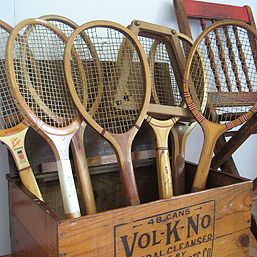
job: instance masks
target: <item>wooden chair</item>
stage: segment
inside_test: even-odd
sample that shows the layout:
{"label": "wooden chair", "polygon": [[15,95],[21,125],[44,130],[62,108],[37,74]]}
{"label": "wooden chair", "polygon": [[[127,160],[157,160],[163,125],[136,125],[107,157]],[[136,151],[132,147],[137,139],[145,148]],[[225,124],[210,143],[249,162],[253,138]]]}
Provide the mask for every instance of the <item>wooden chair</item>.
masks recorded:
{"label": "wooden chair", "polygon": [[[173,0],[173,2],[180,32],[181,32],[192,38],[192,34],[189,22],[190,19],[198,20],[203,30],[210,23],[212,23],[218,20],[231,19],[243,21],[256,28],[252,12],[250,6],[237,6],[190,0]],[[253,117],[232,135],[231,139],[227,142],[225,141],[225,137],[220,137],[215,150],[215,155],[213,158],[211,167],[215,169],[219,168],[223,171],[238,175],[238,172],[231,156],[249,136],[257,131],[257,115],[253,115]],[[257,230],[256,223],[252,217],[252,223],[251,230],[257,240]],[[254,181],[254,190],[257,190],[257,177]]]}

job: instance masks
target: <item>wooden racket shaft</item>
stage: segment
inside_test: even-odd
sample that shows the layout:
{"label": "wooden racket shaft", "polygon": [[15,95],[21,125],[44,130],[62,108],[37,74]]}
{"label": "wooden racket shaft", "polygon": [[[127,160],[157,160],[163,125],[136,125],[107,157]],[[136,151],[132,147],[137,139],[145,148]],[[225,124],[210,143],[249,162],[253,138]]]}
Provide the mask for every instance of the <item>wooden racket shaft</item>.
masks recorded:
{"label": "wooden racket shaft", "polygon": [[[2,142],[7,146],[13,157],[21,179],[21,181],[25,188],[27,189],[41,200],[43,201],[43,199],[37,183],[33,172],[30,166],[26,153],[24,143],[25,145],[25,139],[28,128],[28,123],[24,119],[19,110],[16,106],[12,98],[10,91],[6,74],[5,60],[1,58],[0,67],[1,78],[0,99],[1,108],[0,115],[0,141]],[[11,26],[10,26],[2,21],[0,21],[0,32],[2,40],[1,39],[0,50],[3,56],[5,52],[7,41],[9,35],[12,30]]]}
{"label": "wooden racket shaft", "polygon": [[[236,126],[245,123],[256,111],[256,102],[257,98],[256,89],[256,71],[257,65],[256,52],[251,46],[254,41],[256,43],[257,35],[255,30],[250,26],[241,22],[233,21],[224,21],[215,23],[202,32],[195,42],[189,55],[184,76],[184,94],[187,105],[203,129],[204,135],[204,142],[195,178],[193,184],[192,191],[198,191],[203,190],[206,186],[210,165],[214,147],[219,136]],[[205,81],[206,85],[202,96],[203,100],[206,104],[205,111],[201,110],[199,103],[200,101],[198,92],[201,76],[192,76],[192,74],[199,74],[197,61],[197,55],[202,57],[205,73]]]}
{"label": "wooden racket shaft", "polygon": [[[71,140],[71,147],[75,165],[75,168],[78,176],[80,187],[82,194],[87,214],[93,214],[97,212],[96,208],[96,204],[89,171],[88,164],[85,152],[84,141],[84,135],[86,127],[86,123],[82,122],[80,127]],[[52,23],[65,33],[67,37],[71,35],[71,33],[79,26],[71,20],[61,16],[55,15],[48,15],[40,17]],[[82,35],[85,41],[89,40],[86,35],[86,34]]]}
{"label": "wooden racket shaft", "polygon": [[56,158],[64,209],[66,217],[76,217],[80,216],[80,210],[69,157],[69,147],[70,141],[80,126],[81,121],[69,95],[65,80],[63,66],[63,57],[65,45],[67,38],[64,33],[52,24],[44,20],[36,19],[27,19],[18,24],[10,35],[7,46],[7,53],[6,58],[8,75],[11,91],[18,104],[19,108],[29,121],[35,130],[39,132],[49,143],[54,153]]}
{"label": "wooden racket shaft", "polygon": [[[65,51],[65,72],[70,91],[75,104],[87,123],[91,125],[94,129],[110,142],[115,149],[120,166],[121,181],[124,189],[126,204],[135,205],[140,203],[131,157],[131,146],[134,138],[145,116],[150,98],[150,91],[149,68],[142,48],[135,36],[126,28],[116,23],[105,21],[96,21],[84,24],[74,31],[70,38]],[[129,58],[118,59],[121,43],[127,38],[127,43],[131,45],[129,49],[133,48],[133,61]],[[97,54],[98,58],[94,58],[92,52],[92,46],[80,37],[82,32],[88,36]],[[87,103],[84,102],[82,92],[85,84],[87,87]],[[93,115],[89,112],[94,104],[98,106],[96,111]],[[123,69],[126,63],[127,70]],[[124,92],[123,88],[130,89]],[[125,52],[124,56],[128,56]]]}

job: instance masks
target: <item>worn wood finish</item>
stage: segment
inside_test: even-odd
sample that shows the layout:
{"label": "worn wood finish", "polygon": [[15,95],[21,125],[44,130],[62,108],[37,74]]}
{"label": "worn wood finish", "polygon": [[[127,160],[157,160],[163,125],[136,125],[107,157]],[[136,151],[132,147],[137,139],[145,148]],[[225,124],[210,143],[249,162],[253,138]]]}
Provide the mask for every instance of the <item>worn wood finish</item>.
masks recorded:
{"label": "worn wood finish", "polygon": [[[127,250],[127,253],[133,251],[133,256],[143,256],[144,254],[158,252],[161,250],[164,252],[168,250],[169,242],[164,243],[165,239],[160,236],[161,230],[165,234],[165,229],[169,228],[169,221],[164,225],[148,225],[147,222],[151,222],[151,216],[156,223],[155,217],[162,219],[166,216],[160,213],[164,213],[168,214],[170,209],[167,206],[168,201],[161,201],[161,202],[144,205],[137,208],[123,210],[107,213],[100,215],[92,223],[92,219],[84,220],[80,225],[80,230],[85,236],[85,240],[81,242],[81,238],[77,235],[77,229],[72,224],[72,222],[65,222],[60,225],[60,232],[63,236],[60,241],[61,253],[65,253],[69,257],[69,252],[73,252],[74,255],[84,253],[89,253],[93,256],[113,256],[113,244],[109,245],[108,238],[113,238],[116,256],[126,256],[124,246]],[[227,256],[237,253],[237,256],[246,256],[248,249],[248,245],[242,246],[240,239],[249,233],[249,208],[250,200],[249,195],[244,190],[249,190],[249,184],[244,186],[243,190],[235,191],[237,186],[230,187],[224,196],[225,192],[220,192],[216,194],[212,191],[212,198],[218,198],[214,208],[216,212],[215,223],[215,232],[214,248],[211,243],[207,244],[207,248],[213,249],[213,256]],[[209,199],[209,195],[205,196],[203,193],[202,197],[192,195],[190,198],[181,196],[173,200],[168,200],[173,207],[173,210],[178,210],[182,207],[195,205],[207,203]],[[234,192],[239,196],[237,200],[245,202],[246,205],[233,209],[226,210],[226,206],[236,199],[226,197]],[[198,251],[204,250],[198,247],[185,250],[188,255],[192,254]],[[177,239],[179,242],[182,238],[186,241],[186,233],[184,235],[182,231],[178,231]],[[99,234],[102,234],[103,227],[105,227],[106,235],[99,240]],[[204,204],[202,205],[202,211],[198,214],[192,212],[191,215],[204,215]],[[209,237],[210,241],[212,230],[210,228],[209,233],[205,231],[206,235],[205,240]],[[210,204],[211,208],[206,215],[214,215],[211,202]],[[86,235],[87,230],[95,231],[95,235]],[[155,240],[151,243],[147,241],[143,243],[143,238]],[[131,247],[133,238],[137,240],[134,248]],[[153,229],[157,229],[155,237],[151,238]],[[230,222],[237,216],[234,226]],[[226,245],[226,249],[222,249],[221,245]],[[238,217],[237,210],[241,213]],[[139,223],[142,227],[136,227]],[[73,245],[69,244],[73,239]],[[183,217],[179,222],[183,222]],[[158,212],[160,215],[155,216]],[[119,221],[117,223],[117,216]]]}
{"label": "worn wood finish", "polygon": [[176,181],[173,185],[174,190],[174,195],[180,195],[185,193],[185,180],[186,182],[185,173],[185,151],[186,141],[191,131],[194,127],[195,126],[195,122],[188,125],[179,122],[175,124],[171,130],[172,136],[171,141],[172,139],[172,170],[176,172],[172,173],[173,177],[173,181]]}
{"label": "worn wood finish", "polygon": [[[196,51],[196,50],[201,43],[203,39],[207,42],[204,47],[208,48],[207,49],[208,55],[205,60],[206,62],[208,60],[211,64],[213,72],[208,79],[212,78],[214,73],[215,81],[219,81],[219,75],[214,68],[217,69],[217,63],[212,65],[214,57],[212,49],[210,47],[211,43],[210,38],[207,43],[208,34],[212,31],[216,31],[220,26],[228,27],[232,24],[247,31],[245,34],[247,38],[251,35],[254,39],[257,36],[256,31],[250,26],[242,22],[236,21],[231,22],[229,21],[221,21],[215,23],[211,26],[204,30],[196,40],[195,44],[192,49],[189,55],[187,63],[186,70],[184,76],[184,92],[185,100],[190,109],[197,120],[201,126],[204,132],[204,143],[201,154],[198,169],[194,183],[193,187],[193,191],[199,190],[203,189],[205,180],[207,176],[203,176],[203,171],[208,172],[211,162],[212,152],[217,141],[218,137],[228,130],[241,124],[244,124],[255,112],[251,109],[250,111],[246,110],[245,113],[240,113],[240,117],[236,118],[228,116],[229,117],[226,121],[226,124],[219,124],[217,120],[212,120],[214,114],[202,114],[202,110],[197,106],[197,97],[194,97],[194,87],[190,84],[189,80],[191,69],[194,64],[192,60]],[[247,73],[248,76],[254,77],[254,73]],[[206,93],[209,97],[209,89],[210,88],[206,89]],[[209,152],[208,143],[210,146],[211,152]],[[246,49],[245,54],[250,50]],[[229,76],[228,71],[225,72]],[[256,103],[253,106],[255,109]],[[207,119],[209,120],[207,123]],[[212,125],[214,129],[212,129]]]}
{"label": "worn wood finish", "polygon": [[250,24],[251,20],[247,9],[246,6],[242,6],[244,7],[230,5],[214,3],[198,1],[187,0],[183,0],[183,7],[187,16],[193,18],[199,19],[200,18],[214,20],[220,20],[227,19],[236,20],[240,20]]}
{"label": "worn wood finish", "polygon": [[[47,140],[51,147],[56,158],[58,170],[63,197],[64,206],[68,217],[76,217],[80,216],[80,210],[70,162],[69,157],[69,147],[70,141],[80,126],[81,122],[81,118],[75,111],[75,106],[70,106],[69,110],[62,107],[69,105],[67,98],[58,96],[58,100],[54,102],[59,107],[60,115],[65,114],[62,118],[49,108],[53,108],[53,104],[47,103],[52,93],[45,94],[40,97],[33,86],[39,82],[41,74],[39,69],[50,69],[42,60],[36,63],[31,51],[36,51],[31,49],[31,44],[29,50],[24,48],[24,43],[19,42],[21,31],[24,29],[23,39],[31,36],[30,32],[27,28],[31,25],[33,29],[37,28],[37,33],[42,33],[41,28],[44,27],[46,31],[58,36],[54,39],[59,39],[58,44],[65,44],[67,38],[64,33],[52,24],[44,20],[38,19],[28,19],[19,23],[15,28],[10,35],[7,46],[6,65],[7,63],[7,75],[10,82],[10,86],[13,96],[16,100],[18,107],[34,128]],[[24,85],[28,86],[28,91],[30,95],[22,95],[21,82],[16,76],[19,70],[15,64],[17,62],[14,49],[17,42],[19,43],[20,58],[18,63],[21,63],[23,73],[28,75],[27,73],[31,72],[30,76],[25,76],[21,78]],[[63,77],[62,84],[64,79],[64,70],[62,75],[59,72],[57,77],[54,70],[51,66],[51,76],[47,76],[48,82],[44,79],[44,83],[39,83],[41,87],[45,89],[54,85],[61,88],[61,90],[65,90],[65,85],[56,83],[60,82],[57,78]],[[27,62],[23,58],[29,58],[32,63],[35,70],[31,69]],[[31,98],[36,102],[36,106],[40,107],[41,112],[37,111],[37,107],[31,105]],[[33,45],[37,52],[40,47],[37,41],[37,43]],[[40,118],[40,113],[44,113],[49,119]],[[69,117],[61,127],[56,124],[60,123],[64,123],[65,117]],[[26,81],[32,75],[35,80]],[[57,60],[47,60],[48,64],[52,65],[51,61]],[[47,47],[39,50],[43,50],[47,51]],[[55,62],[53,67],[58,67]],[[36,34],[34,30],[32,36]],[[73,109],[73,112],[67,113]],[[58,48],[60,52],[62,48]],[[54,125],[51,121],[55,121]]]}
{"label": "worn wood finish", "polygon": [[[193,18],[204,18],[199,16],[197,13],[197,9],[192,6],[197,5],[201,4],[203,2],[198,1],[186,0],[173,0],[173,2],[177,19],[180,32],[181,32],[193,39],[192,35],[189,22],[189,18],[192,17],[187,13],[188,9],[193,8],[195,12],[196,17]],[[225,163],[222,165],[221,170],[225,172],[228,172],[235,175],[239,174],[237,170],[236,166],[231,156],[227,155]],[[221,135],[221,139],[217,139],[217,143],[214,151],[216,155],[226,142],[224,135]],[[191,7],[186,9],[184,5],[190,6],[191,6]],[[217,6],[220,4],[211,4],[212,7],[214,5]],[[210,8],[208,8],[208,10],[213,10]],[[210,3],[204,3],[205,5]]]}
{"label": "worn wood finish", "polygon": [[51,212],[51,210],[42,202],[38,200],[26,190],[21,190],[20,186],[12,182],[9,186],[10,217],[11,229],[11,238],[17,238],[12,241],[12,256],[38,256],[42,257],[51,256],[58,256],[57,249],[57,222],[59,218]]}
{"label": "worn wood finish", "polygon": [[[227,156],[231,156],[246,139],[252,134],[256,132],[257,116],[253,115],[249,120],[249,121],[244,124],[243,125],[237,132],[237,133],[232,136],[229,140],[215,155],[212,159],[212,163],[211,166],[214,170],[218,168],[226,161],[227,157]],[[247,132],[247,133],[244,132],[248,131]]]}
{"label": "worn wood finish", "polygon": [[[189,22],[189,18],[200,19],[220,20],[229,19],[241,20],[256,28],[255,22],[253,16],[250,6],[239,6],[227,5],[216,3],[203,2],[199,1],[183,0],[175,0],[173,1],[177,17],[179,28],[181,32],[191,37],[192,37]],[[219,139],[219,140],[215,149],[215,155],[218,154],[218,157],[215,156],[212,162],[212,167],[214,168],[221,167],[222,171],[231,173],[238,174],[235,164],[231,156],[240,146],[244,140],[245,140],[254,132],[256,132],[257,126],[255,122],[255,117],[252,117],[246,124],[239,129],[237,133],[233,133],[232,138],[229,140],[228,145],[223,148],[226,142],[225,138],[222,136],[223,139]],[[207,12],[206,10],[211,10]]]}
{"label": "worn wood finish", "polygon": [[[84,136],[86,127],[86,123],[82,122],[80,127],[78,131],[74,135],[71,140],[71,144],[74,161],[76,170],[80,183],[80,190],[81,190],[87,214],[91,214],[96,213],[96,206],[89,172],[87,160],[85,152],[84,143]],[[56,15],[47,15],[45,16],[39,17],[52,23],[63,31],[66,35],[68,37],[79,25],[67,18],[62,16]]]}
{"label": "worn wood finish", "polygon": [[[149,69],[145,55],[142,48],[134,34],[126,28],[119,24],[112,22],[104,21],[88,22],[84,24],[73,32],[68,42],[65,53],[65,71],[69,89],[72,97],[76,106],[86,122],[92,126],[95,130],[110,142],[115,149],[121,170],[121,177],[126,195],[128,205],[135,205],[140,203],[140,201],[133,172],[133,167],[131,157],[131,149],[132,143],[145,117],[150,99],[150,76]],[[124,34],[126,40],[130,41],[135,48],[140,59],[140,64],[143,71],[143,87],[142,94],[144,94],[144,99],[142,103],[140,111],[134,122],[134,126],[129,129],[124,133],[112,133],[105,128],[109,126],[104,122],[100,125],[95,121],[93,116],[88,112],[87,107],[83,104],[78,96],[73,80],[71,70],[70,61],[72,56],[70,51],[74,48],[73,42],[80,33],[92,27],[102,27],[116,30]],[[122,94],[120,87],[122,83],[126,82],[126,74],[128,69],[126,59],[125,61],[125,66],[122,59],[119,63],[121,70],[125,68],[126,72],[122,74],[119,78],[119,84],[116,91],[117,95],[113,96],[120,98]],[[117,102],[123,103],[120,107],[122,110],[123,106],[124,99],[125,95]],[[104,73],[107,78],[109,73],[105,71]],[[98,75],[104,76],[102,73]],[[99,99],[99,101],[104,98]]]}
{"label": "worn wood finish", "polygon": [[[43,202],[34,201],[31,194],[12,180],[9,181],[10,191],[11,224],[12,230],[12,251],[14,257],[55,256],[95,256],[100,257],[127,256],[158,256],[168,252],[171,256],[175,254],[193,256],[193,254],[211,252],[213,257],[232,256],[243,257],[248,256],[249,247],[249,225],[251,200],[250,195],[252,184],[249,180],[218,173],[214,171],[210,171],[207,187],[212,189],[188,195],[184,195],[168,199],[155,201],[140,205],[111,210],[75,219],[60,220]],[[187,188],[190,188],[196,167],[187,163]],[[193,244],[194,240],[198,240],[198,244]]]}
{"label": "worn wood finish", "polygon": [[170,131],[174,124],[176,123],[177,119],[159,120],[152,118],[149,115],[146,119],[153,130],[155,134],[156,138],[157,145],[156,150],[156,158],[158,178],[159,195],[160,199],[164,199],[169,198],[173,196],[172,175],[171,170],[170,159],[168,145],[168,140]]}
{"label": "worn wood finish", "polygon": [[[188,109],[183,105],[182,98],[182,76],[185,66],[185,56],[189,51],[192,45],[192,41],[186,36],[176,32],[174,29],[138,20],[134,20],[128,27],[139,37],[143,46],[148,54],[148,60],[153,79],[152,84],[152,100],[149,106],[146,120],[152,128],[155,134],[157,143],[157,171],[159,175],[160,198],[166,198],[173,195],[173,187],[171,182],[172,176],[174,179],[173,185],[176,186],[176,189],[181,188],[180,193],[184,192],[184,178],[178,179],[184,176],[184,159],[178,156],[184,149],[184,144],[190,128],[187,133],[186,124],[183,131],[185,135],[184,140],[177,140],[176,130],[172,130],[175,138],[173,141],[172,159],[176,161],[172,161],[172,170],[170,166],[168,147],[168,136],[171,130],[178,120],[183,120],[188,123],[193,120],[187,113]],[[168,76],[163,76],[163,82],[160,78],[162,73],[158,73],[159,69],[164,70],[168,68]],[[161,55],[163,59],[158,59],[158,50],[163,51]],[[158,62],[167,64],[165,66],[157,66]],[[168,86],[169,90],[166,94],[162,92]],[[185,49],[182,49],[181,45],[185,46]],[[176,190],[176,196],[180,190]],[[168,58],[164,59],[167,53]],[[158,49],[159,44],[162,48]],[[180,92],[181,98],[179,97]]]}
{"label": "worn wood finish", "polygon": [[25,148],[25,139],[29,126],[16,106],[11,94],[9,86],[9,82],[7,78],[6,71],[6,63],[4,58],[6,49],[7,41],[9,35],[13,29],[11,26],[1,20],[0,21],[0,28],[1,38],[2,38],[0,47],[3,54],[0,61],[0,66],[1,88],[0,92],[1,98],[0,130],[0,141],[4,143],[7,147],[12,155],[14,160],[22,182],[24,186],[37,196],[39,199],[43,200],[40,190],[38,186],[29,162],[27,156]]}
{"label": "worn wood finish", "polygon": [[257,256],[257,242],[256,238],[251,234],[253,233],[250,233],[250,240],[249,253],[249,257],[253,257]]}

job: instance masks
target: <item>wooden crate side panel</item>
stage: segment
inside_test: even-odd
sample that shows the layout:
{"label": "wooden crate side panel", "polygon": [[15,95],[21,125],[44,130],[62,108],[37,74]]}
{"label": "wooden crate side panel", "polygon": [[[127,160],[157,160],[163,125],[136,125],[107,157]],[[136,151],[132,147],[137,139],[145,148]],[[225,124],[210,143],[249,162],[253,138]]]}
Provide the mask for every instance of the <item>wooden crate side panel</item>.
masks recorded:
{"label": "wooden crate side panel", "polygon": [[[14,247],[13,251],[16,252],[15,246],[19,246],[19,252],[21,249],[25,250],[27,249],[26,242],[24,238],[33,239],[34,243],[38,248],[42,248],[46,252],[50,254],[43,257],[54,256],[58,256],[57,227],[57,222],[53,214],[50,214],[50,211],[46,208],[44,204],[38,200],[31,200],[36,198],[26,190],[23,191],[19,186],[12,182],[9,182],[9,187],[10,215],[12,218],[12,236],[11,234],[12,246]],[[39,207],[42,203],[43,208]],[[37,256],[44,256],[42,255],[34,255]]]}
{"label": "wooden crate side panel", "polygon": [[[180,196],[172,199],[155,202],[134,207],[129,207],[69,221],[67,220],[60,223],[59,228],[59,252],[67,257],[73,256],[108,257],[144,257],[167,256],[173,257],[184,256],[195,256],[199,252],[203,255],[204,248],[213,250],[213,257],[232,256],[243,257],[248,250],[248,246],[240,244],[240,237],[245,236],[249,229],[250,225],[249,221],[250,217],[250,193],[252,182],[244,182],[242,183],[189,195]],[[222,247],[225,241],[229,246],[223,255],[220,247]]]}
{"label": "wooden crate side panel", "polygon": [[38,243],[36,239],[32,237],[19,221],[17,219],[14,215],[10,214],[11,225],[12,245],[12,257],[54,257],[58,256],[56,252],[52,251],[50,251],[50,253],[48,247],[44,248],[44,245]]}
{"label": "wooden crate side panel", "polygon": [[230,236],[218,237],[215,241],[213,250],[214,254],[213,257],[225,256],[223,257],[248,257],[249,255],[249,235],[250,237],[249,229],[245,229],[238,232],[232,233],[234,234]]}

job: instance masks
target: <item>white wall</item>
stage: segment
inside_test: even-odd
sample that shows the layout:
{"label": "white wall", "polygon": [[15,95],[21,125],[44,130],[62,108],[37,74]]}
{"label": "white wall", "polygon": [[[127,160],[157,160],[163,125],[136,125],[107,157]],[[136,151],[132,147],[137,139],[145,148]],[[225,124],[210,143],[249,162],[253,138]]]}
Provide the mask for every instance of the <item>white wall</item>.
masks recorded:
{"label": "white wall", "polygon": [[[98,0],[44,0],[2,0],[0,11],[0,18],[13,26],[23,19],[27,18],[36,17],[47,14],[57,14],[66,16],[78,23],[83,23],[87,21],[99,19],[105,19],[115,21],[127,26],[133,19],[139,19],[171,27],[177,29],[176,19],[172,4],[172,0],[131,0],[127,1],[115,0],[102,1]],[[0,145],[0,256],[10,253],[10,245],[8,217],[7,182],[6,184],[5,174],[8,170],[7,163],[7,156],[4,147]],[[257,159],[255,156],[255,151],[257,143],[257,136],[251,136],[250,140],[244,143],[238,151],[234,155],[237,166],[242,176],[254,178],[257,173],[255,168],[257,165]],[[201,130],[198,126],[191,134],[187,144],[186,158],[191,161],[197,162],[201,146],[202,134]],[[257,20],[257,2],[248,0],[211,0],[214,2],[236,5],[249,5],[252,9],[256,22]],[[190,146],[193,147],[194,150],[190,150]]]}

